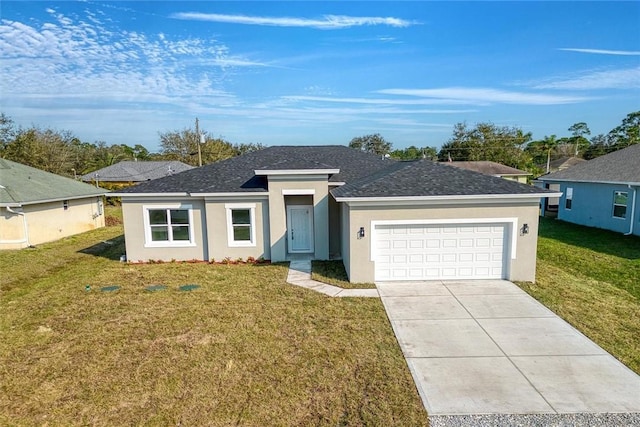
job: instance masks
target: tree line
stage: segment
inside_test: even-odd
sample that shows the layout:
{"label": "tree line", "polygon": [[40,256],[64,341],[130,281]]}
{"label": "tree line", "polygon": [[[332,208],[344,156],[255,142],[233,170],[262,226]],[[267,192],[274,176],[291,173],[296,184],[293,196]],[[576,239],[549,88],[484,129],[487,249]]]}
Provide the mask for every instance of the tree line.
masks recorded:
{"label": "tree line", "polygon": [[[570,135],[559,138],[555,135],[546,136],[540,140],[533,140],[531,132],[525,132],[519,127],[499,126],[489,122],[482,122],[471,126],[464,122],[455,124],[452,135],[439,150],[432,146],[417,147],[413,145],[403,149],[394,149],[393,144],[378,133],[355,137],[348,143],[349,147],[400,160],[426,159],[444,161],[492,161],[537,174],[544,173],[550,161],[562,157],[580,157],[588,160],[640,142],[640,110],[628,114],[619,125],[606,134],[592,136],[588,125],[583,122],[575,123],[567,129]],[[159,133],[160,153],[151,153],[141,145],[114,144],[109,146],[104,140],[91,143],[81,141],[69,131],[60,131],[33,126],[25,129],[16,126],[11,118],[0,112],[0,157],[11,160],[61,175],[71,176],[86,174],[124,160],[177,160],[195,166],[199,164],[199,151],[203,165],[264,148],[260,143],[235,144],[220,138],[215,138],[208,132],[189,128]]]}
{"label": "tree line", "polygon": [[465,122],[455,124],[451,138],[444,143],[438,152],[433,146],[420,148],[413,146],[400,150],[393,150],[393,144],[379,134],[372,134],[354,138],[349,142],[350,147],[401,160],[412,160],[424,158],[442,161],[492,161],[540,175],[548,170],[547,166],[550,161],[563,157],[579,157],[588,160],[626,147],[640,142],[640,110],[628,114],[619,125],[606,134],[601,134],[588,138],[591,134],[589,127],[585,122],[574,123],[567,130],[572,134],[559,138],[555,135],[546,136],[540,140],[533,140],[531,132],[524,132],[521,128],[513,126],[499,126],[489,122],[483,122],[470,126]]}
{"label": "tree line", "polygon": [[203,165],[263,148],[262,144],[234,144],[221,138],[214,138],[207,131],[197,133],[192,129],[186,129],[159,133],[161,148],[159,153],[151,153],[142,145],[113,144],[109,146],[105,141],[83,142],[70,131],[66,130],[61,131],[33,126],[26,129],[16,126],[12,119],[3,113],[0,113],[0,158],[4,158],[63,176],[75,177],[92,172],[125,160],[149,161],[154,160],[177,160],[197,167],[199,162],[198,153],[199,147]]}

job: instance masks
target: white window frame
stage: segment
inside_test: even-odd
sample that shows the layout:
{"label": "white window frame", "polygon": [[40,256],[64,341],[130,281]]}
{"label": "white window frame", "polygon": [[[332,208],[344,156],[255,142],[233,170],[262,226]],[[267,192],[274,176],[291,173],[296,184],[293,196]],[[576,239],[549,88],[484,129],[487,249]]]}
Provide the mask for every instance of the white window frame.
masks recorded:
{"label": "white window frame", "polygon": [[[627,219],[627,212],[629,204],[629,196],[627,191],[615,190],[613,194],[612,209],[612,217],[616,219],[625,220]],[[617,204],[615,199],[618,193],[626,195],[626,199],[627,201],[625,205]],[[615,207],[617,206],[624,206],[625,208],[625,215],[623,216],[616,216],[615,213]]]}
{"label": "white window frame", "polygon": [[[228,247],[256,247],[256,222],[255,217],[256,203],[227,203],[225,205],[227,225],[227,229]],[[234,240],[232,210],[247,210],[248,208],[250,215],[250,240],[246,241],[238,241]]]}
{"label": "white window frame", "polygon": [[[195,241],[195,236],[193,216],[193,206],[189,204],[164,204],[162,205],[144,205],[143,208],[144,230],[145,234],[145,247],[191,247],[196,246]],[[172,232],[169,233],[169,240],[165,241],[153,241],[152,239],[151,226],[148,212],[152,210],[188,210],[189,240],[172,240]],[[170,230],[171,224],[167,224]],[[170,218],[169,212],[166,217]]]}
{"label": "white window frame", "polygon": [[[565,210],[571,210],[572,208],[573,189],[572,187],[568,187],[566,188],[565,205]],[[567,207],[567,203],[568,201],[572,202],[569,204],[572,206]]]}

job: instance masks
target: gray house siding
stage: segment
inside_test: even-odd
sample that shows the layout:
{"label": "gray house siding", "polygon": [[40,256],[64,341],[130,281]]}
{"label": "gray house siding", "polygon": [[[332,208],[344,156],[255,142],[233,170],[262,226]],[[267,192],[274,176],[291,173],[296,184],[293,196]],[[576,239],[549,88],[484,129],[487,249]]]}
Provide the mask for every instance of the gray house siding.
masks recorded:
{"label": "gray house siding", "polygon": [[[560,182],[560,190],[563,194],[560,200],[558,210],[558,218],[565,221],[587,226],[601,228],[625,234],[629,232],[633,221],[633,235],[640,235],[640,198],[636,193],[635,208],[633,206],[634,191],[638,190],[637,186],[630,188],[626,185],[618,184],[585,183],[577,182]],[[627,193],[626,218],[621,218],[613,216],[614,206],[614,195],[616,191]],[[567,208],[567,197],[571,197],[571,204],[570,209]]]}

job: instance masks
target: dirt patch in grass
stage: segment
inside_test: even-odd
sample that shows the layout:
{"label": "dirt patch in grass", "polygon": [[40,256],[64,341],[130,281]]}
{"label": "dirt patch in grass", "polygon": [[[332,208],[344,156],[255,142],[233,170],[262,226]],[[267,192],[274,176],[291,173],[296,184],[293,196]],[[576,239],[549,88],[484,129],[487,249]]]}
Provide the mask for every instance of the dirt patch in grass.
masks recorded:
{"label": "dirt patch in grass", "polygon": [[574,225],[551,219],[542,219],[539,238],[536,283],[518,283],[522,288],[570,323],[636,372],[640,373],[640,278],[640,238]]}
{"label": "dirt patch in grass", "polygon": [[318,281],[346,289],[375,289],[375,284],[371,283],[350,283],[343,264],[342,261],[336,260],[324,261],[314,260],[312,263],[312,279]]}
{"label": "dirt patch in grass", "polygon": [[[287,265],[133,264],[121,263],[101,253],[80,252],[122,232],[117,227],[85,234],[63,244],[43,245],[37,252],[21,251],[0,257],[4,267],[7,257],[22,265],[10,267],[21,274],[7,285],[0,298],[0,424],[23,425],[253,425],[427,425],[426,414],[379,299],[332,298],[286,284]],[[183,284],[197,284],[201,287],[185,293],[178,289]],[[118,285],[117,292],[100,292],[100,287]],[[150,292],[145,287],[164,284],[167,289]],[[118,251],[111,244],[105,251]]]}

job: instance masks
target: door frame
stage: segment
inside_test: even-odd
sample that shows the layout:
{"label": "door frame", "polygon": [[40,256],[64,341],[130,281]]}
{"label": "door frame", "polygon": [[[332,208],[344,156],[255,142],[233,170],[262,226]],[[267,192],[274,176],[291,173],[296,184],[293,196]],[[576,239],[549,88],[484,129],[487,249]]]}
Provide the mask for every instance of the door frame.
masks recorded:
{"label": "door frame", "polygon": [[[287,253],[315,253],[314,228],[314,212],[313,205],[286,205],[287,237]],[[293,250],[292,234],[291,223],[291,209],[299,209],[301,208],[305,208],[309,211],[308,222],[308,227],[309,249],[301,250]]]}

